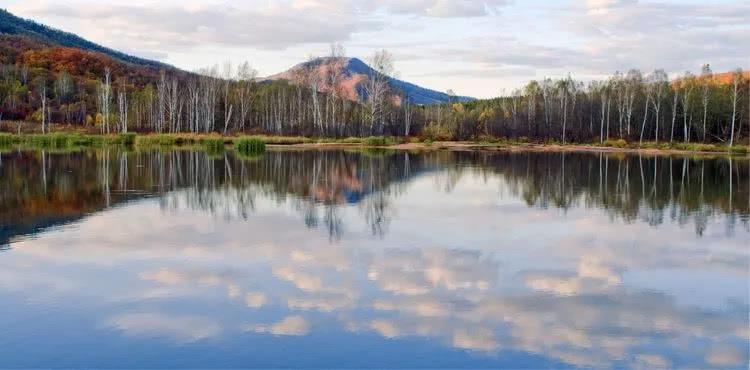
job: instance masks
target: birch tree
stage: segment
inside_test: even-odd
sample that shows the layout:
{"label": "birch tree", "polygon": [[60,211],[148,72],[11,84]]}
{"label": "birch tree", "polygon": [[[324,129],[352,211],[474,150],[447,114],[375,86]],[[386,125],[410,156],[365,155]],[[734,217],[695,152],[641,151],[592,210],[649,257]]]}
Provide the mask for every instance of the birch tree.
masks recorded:
{"label": "birch tree", "polygon": [[613,87],[615,98],[615,104],[618,115],[618,133],[621,138],[623,135],[623,124],[625,115],[626,105],[626,84],[620,72],[618,70],[613,77]]}
{"label": "birch tree", "polygon": [[632,117],[634,110],[636,98],[638,92],[642,84],[643,79],[640,71],[632,68],[628,73],[626,78],[625,99],[625,111],[626,117],[625,116],[626,133],[630,138]]}
{"label": "birch tree", "polygon": [[539,85],[536,81],[532,81],[525,86],[524,92],[526,97],[527,107],[527,127],[528,135],[531,136],[531,124],[536,122],[536,114],[537,98],[539,94]]}
{"label": "birch tree", "polygon": [[165,116],[166,115],[167,85],[166,74],[164,70],[161,70],[159,80],[157,84],[157,109],[155,110],[157,115],[155,120],[156,128],[156,132],[160,133],[163,132]]}
{"label": "birch tree", "polygon": [[704,143],[706,139],[707,129],[706,122],[707,124],[707,117],[710,95],[710,88],[712,76],[712,72],[709,64],[705,64],[702,68],[701,73],[701,100],[703,108],[703,123],[702,125],[703,129],[702,133]]}
{"label": "birch tree", "polygon": [[326,96],[328,104],[326,105],[330,106],[330,119],[329,126],[335,126],[338,132],[338,125],[336,115],[337,100],[339,100],[341,95],[341,88],[340,83],[345,65],[347,61],[345,58],[345,52],[344,47],[340,44],[331,44],[328,64],[325,73],[325,83],[328,88],[328,93]]}
{"label": "birch tree", "polygon": [[542,82],[541,87],[541,91],[543,102],[544,113],[545,119],[545,124],[549,130],[550,122],[550,100],[552,96],[553,88],[553,84],[551,79],[545,78]]}
{"label": "birch tree", "polygon": [[119,119],[120,133],[127,133],[128,114],[128,110],[127,97],[126,93],[122,88],[118,93],[118,105],[119,113],[118,117]]}
{"label": "birch tree", "polygon": [[110,133],[109,122],[110,115],[111,109],[111,71],[108,66],[105,70],[104,81],[100,83],[99,92],[99,110],[102,115],[102,133]]}
{"label": "birch tree", "polygon": [[247,61],[239,65],[237,72],[238,87],[237,92],[237,101],[239,110],[238,119],[238,126],[240,131],[244,131],[247,120],[251,113],[252,103],[252,87],[257,77],[257,70],[251,67]]}
{"label": "birch tree", "polygon": [[677,117],[678,107],[680,100],[680,89],[675,87],[672,91],[673,97],[672,95],[671,115],[672,115],[671,119],[670,140],[669,138],[670,144],[673,143],[674,137],[674,131]]}
{"label": "birch tree", "polygon": [[41,120],[42,134],[46,133],[46,127],[47,105],[47,92],[46,83],[44,83],[41,87],[39,92],[41,103]]}
{"label": "birch tree", "polygon": [[[557,84],[557,93],[563,118],[562,123],[562,133],[561,137],[563,145],[566,141],[567,114],[568,109],[569,89],[569,79],[560,79]],[[515,113],[515,103],[514,105],[514,115]]]}
{"label": "birch tree", "polygon": [[739,68],[733,73],[731,98],[732,102],[732,113],[729,142],[729,146],[732,147],[734,142],[735,123],[737,110],[737,105],[739,93],[739,89],[743,82],[743,73],[741,68]]}
{"label": "birch tree", "polygon": [[367,80],[364,85],[367,96],[367,101],[369,109],[369,128],[370,134],[378,133],[382,133],[382,118],[384,107],[388,94],[390,76],[394,74],[393,57],[387,50],[381,50],[374,53],[369,60],[370,66],[372,70],[367,77]]}
{"label": "birch tree", "polygon": [[[600,108],[600,143],[605,141],[605,125],[607,121],[609,103],[610,99],[610,89],[608,83],[603,82],[598,84],[599,88]],[[606,130],[607,139],[609,135],[608,133],[609,129],[607,125]]]}
{"label": "birch tree", "polygon": [[54,92],[56,97],[60,103],[67,103],[69,99],[73,89],[73,83],[72,79],[70,75],[67,71],[61,71],[58,75],[55,81],[54,88]]}
{"label": "birch tree", "polygon": [[639,143],[642,145],[645,131],[645,128],[648,118],[649,107],[653,96],[653,85],[650,80],[652,79],[650,77],[644,87],[646,99],[645,102],[643,119],[640,132]]}
{"label": "birch tree", "polygon": [[694,76],[688,70],[685,74],[680,82],[680,90],[682,90],[681,98],[682,100],[683,124],[683,136],[684,142],[689,142],[689,128],[688,124],[690,115],[690,106],[691,102],[692,94],[695,84],[694,80],[695,80]]}
{"label": "birch tree", "polygon": [[223,134],[226,135],[228,130],[228,126],[231,121],[233,110],[233,105],[230,98],[230,89],[232,82],[233,72],[232,63],[228,61],[224,63],[223,70],[223,79],[221,79],[221,83],[223,88],[224,124]]}
{"label": "birch tree", "polygon": [[407,137],[410,135],[410,131],[412,122],[412,117],[413,113],[411,109],[411,99],[408,94],[404,94],[403,98],[404,116],[404,136]]}
{"label": "birch tree", "polygon": [[167,82],[166,89],[166,98],[167,112],[169,119],[169,126],[171,132],[175,132],[179,131],[179,122],[180,114],[179,101],[180,97],[179,90],[179,83],[178,79],[173,77]]}
{"label": "birch tree", "polygon": [[322,134],[324,130],[323,123],[323,119],[318,95],[321,87],[322,79],[321,73],[319,68],[321,60],[310,56],[307,63],[302,68],[303,77],[305,85],[309,88],[311,95],[313,123],[313,127],[317,128],[318,132]]}
{"label": "birch tree", "polygon": [[668,87],[668,76],[662,69],[654,71],[651,80],[652,86],[652,103],[655,114],[655,140],[658,144],[659,138],[659,125],[661,105]]}

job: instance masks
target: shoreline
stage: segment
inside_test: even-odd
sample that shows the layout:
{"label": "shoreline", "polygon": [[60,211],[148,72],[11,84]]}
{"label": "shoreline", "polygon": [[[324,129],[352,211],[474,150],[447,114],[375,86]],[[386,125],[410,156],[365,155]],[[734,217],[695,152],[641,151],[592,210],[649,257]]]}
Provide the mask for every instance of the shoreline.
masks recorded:
{"label": "shoreline", "polygon": [[430,151],[437,150],[460,151],[509,152],[577,152],[664,155],[700,155],[750,157],[750,145],[736,145],[731,148],[715,144],[687,143],[661,143],[645,142],[643,147],[621,141],[610,141],[610,145],[575,143],[566,144],[556,143],[531,143],[500,139],[495,142],[463,141],[428,141],[415,138],[377,137],[321,138],[254,135],[232,136],[224,136],[216,134],[142,134],[138,133],[116,134],[92,134],[73,131],[59,131],[47,134],[27,133],[19,134],[0,132],[0,146],[28,148],[80,148],[117,145],[128,145],[138,147],[160,147],[217,146],[234,147],[237,141],[243,139],[251,139],[261,141],[270,149],[370,149],[404,151]]}
{"label": "shoreline", "polygon": [[327,149],[331,150],[350,149],[376,149],[402,151],[436,151],[440,150],[451,151],[515,152],[574,152],[607,153],[641,154],[656,155],[684,155],[731,156],[750,157],[750,153],[745,148],[745,152],[739,151],[690,150],[671,148],[652,148],[612,147],[589,144],[554,144],[532,143],[500,143],[496,144],[465,141],[443,141],[430,144],[418,142],[398,144],[387,146],[377,146],[362,144],[340,143],[325,143],[267,144],[270,149]]}

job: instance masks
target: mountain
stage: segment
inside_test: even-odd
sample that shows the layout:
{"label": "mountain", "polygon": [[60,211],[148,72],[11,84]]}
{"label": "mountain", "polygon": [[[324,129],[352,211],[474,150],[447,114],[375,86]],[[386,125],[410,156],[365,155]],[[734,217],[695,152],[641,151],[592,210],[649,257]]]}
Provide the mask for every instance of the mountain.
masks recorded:
{"label": "mountain", "polygon": [[36,42],[25,42],[32,44],[41,44],[48,47],[61,47],[74,48],[92,52],[98,52],[119,61],[139,66],[162,68],[165,67],[171,67],[160,62],[132,56],[97,44],[84,39],[74,34],[55,29],[36,22],[18,17],[3,9],[0,9],[0,34],[8,36],[25,37]]}
{"label": "mountain", "polygon": [[[375,75],[377,72],[358,58],[342,58],[325,57],[314,59],[294,66],[286,71],[266,78],[267,81],[286,80],[294,83],[300,81],[301,71],[317,70],[322,80],[324,75],[331,69],[337,70],[341,77],[338,87],[343,95],[349,99],[363,101],[366,97],[366,93],[360,84],[368,77]],[[475,100],[474,98],[462,96],[450,96],[445,93],[425,88],[399,79],[387,77],[391,87],[404,93],[413,104],[424,105],[439,104],[451,102],[466,102]],[[324,83],[318,88],[323,92],[330,91],[333,87]]]}
{"label": "mountain", "polygon": [[[105,47],[84,39],[74,34],[52,28],[34,21],[18,17],[0,8],[0,64],[20,65],[49,70],[56,73],[66,71],[72,75],[96,79],[103,75],[105,68],[110,68],[114,76],[120,76],[137,85],[144,85],[155,80],[158,76],[159,70],[164,69],[176,72],[176,68],[160,62],[137,57]],[[366,92],[360,84],[368,77],[378,73],[358,58],[319,58],[297,65],[282,73],[268,77],[267,81],[279,80],[298,81],[299,72],[313,68],[318,70],[322,77],[329,68],[336,68],[341,76],[337,89],[350,100],[359,101],[366,99]],[[445,93],[429,89],[395,78],[387,78],[391,87],[404,93],[413,104],[426,105],[453,102],[464,102],[476,100],[470,97],[456,96],[452,97]],[[330,91],[332,87],[323,85],[319,88],[323,92]]]}

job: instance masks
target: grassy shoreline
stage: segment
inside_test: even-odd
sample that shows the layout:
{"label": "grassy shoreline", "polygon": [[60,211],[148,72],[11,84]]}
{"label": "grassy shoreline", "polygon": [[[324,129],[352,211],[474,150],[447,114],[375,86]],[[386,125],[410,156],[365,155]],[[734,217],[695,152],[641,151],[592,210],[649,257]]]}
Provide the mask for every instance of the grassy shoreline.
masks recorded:
{"label": "grassy shoreline", "polygon": [[500,139],[492,139],[473,141],[440,141],[434,142],[428,139],[387,137],[318,138],[256,135],[248,136],[223,136],[216,134],[137,134],[133,133],[104,135],[63,132],[45,134],[20,134],[0,133],[0,147],[14,147],[48,149],[69,149],[110,146],[114,145],[152,148],[185,147],[201,147],[211,151],[222,151],[230,147],[250,154],[264,151],[266,146],[275,147],[304,148],[382,148],[408,150],[452,150],[539,151],[587,151],[673,153],[701,153],[747,155],[750,153],[750,145],[736,145],[731,148],[725,145],[694,143],[628,143],[623,140],[612,140],[601,143],[568,143],[564,144],[556,142],[538,143]]}

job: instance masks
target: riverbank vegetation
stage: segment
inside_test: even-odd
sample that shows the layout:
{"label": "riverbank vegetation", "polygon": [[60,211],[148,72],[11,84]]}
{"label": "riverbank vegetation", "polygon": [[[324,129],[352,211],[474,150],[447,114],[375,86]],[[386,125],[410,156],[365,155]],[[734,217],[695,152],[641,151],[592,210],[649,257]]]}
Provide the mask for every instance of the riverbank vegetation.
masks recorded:
{"label": "riverbank vegetation", "polygon": [[262,153],[266,150],[266,146],[264,141],[258,138],[250,137],[242,137],[235,140],[234,145],[236,152],[245,155],[252,155]]}
{"label": "riverbank vegetation", "polygon": [[137,135],[128,133],[123,134],[103,135],[87,135],[75,133],[60,133],[20,135],[0,133],[0,146],[18,146],[47,149],[66,149],[80,147],[99,147],[109,145],[133,145]]}
{"label": "riverbank vegetation", "polygon": [[141,134],[131,133],[102,135],[98,134],[83,134],[76,132],[57,132],[46,134],[20,134],[0,133],[0,148],[16,147],[42,149],[83,149],[89,147],[118,146],[167,149],[172,148],[189,147],[219,153],[229,148],[234,148],[237,153],[254,155],[264,152],[267,145],[306,148],[347,147],[356,148],[391,148],[412,150],[417,149],[453,149],[502,150],[506,149],[531,150],[612,150],[633,151],[696,152],[723,153],[745,155],[750,154],[750,145],[729,145],[718,143],[711,143],[655,142],[651,141],[639,142],[628,142],[622,139],[608,140],[601,143],[564,143],[554,140],[534,142],[525,138],[511,139],[483,136],[471,141],[435,141],[430,138],[383,136],[333,138],[319,138],[296,136],[271,136],[263,135],[223,136],[216,134]]}
{"label": "riverbank vegetation", "polygon": [[[534,81],[495,99],[420,106],[411,104],[409,96],[390,87],[388,77],[394,75],[393,58],[387,51],[379,51],[369,59],[374,71],[362,84],[363,98],[354,100],[336,88],[340,69],[327,67],[323,73],[313,62],[308,69],[300,69],[291,80],[259,80],[248,62],[235,67],[228,63],[190,73],[166,69],[132,78],[133,74],[105,58],[91,59],[85,70],[63,63],[55,63],[55,57],[44,53],[20,54],[0,65],[0,131],[50,133],[53,123],[75,130],[112,137],[116,133],[192,134],[233,136],[256,135],[264,137],[264,142],[280,144],[294,141],[355,140],[372,137],[418,137],[422,141],[506,139],[531,142],[594,143],[600,145],[621,140],[640,145],[671,143],[698,143],[730,146],[750,140],[750,85],[742,70],[716,77],[706,64],[698,76],[688,73],[672,81],[662,69],[646,74],[636,70],[615,74],[605,80],[584,82],[569,77]],[[171,144],[172,137],[139,137],[137,141]],[[328,60],[333,63],[344,55],[339,48]],[[363,139],[371,145],[387,145],[379,139]]]}

